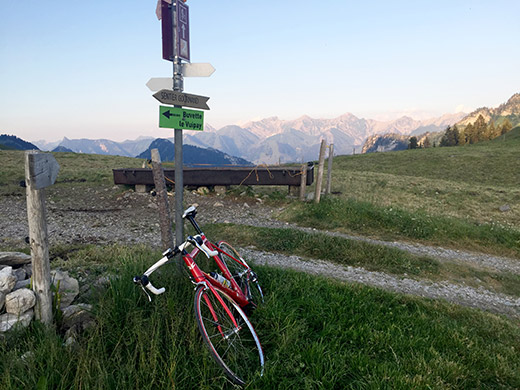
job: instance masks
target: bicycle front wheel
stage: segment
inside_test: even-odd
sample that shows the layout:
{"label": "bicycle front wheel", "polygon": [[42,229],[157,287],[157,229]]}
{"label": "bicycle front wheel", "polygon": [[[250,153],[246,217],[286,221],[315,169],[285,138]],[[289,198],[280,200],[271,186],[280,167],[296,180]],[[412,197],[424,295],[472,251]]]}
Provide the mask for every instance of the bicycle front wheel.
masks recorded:
{"label": "bicycle front wheel", "polygon": [[[264,355],[257,335],[247,316],[235,301],[224,293],[220,291],[214,292],[202,285],[197,288],[195,295],[195,316],[202,336],[213,358],[224,370],[230,379],[236,384],[243,385],[251,382],[255,377],[263,375],[264,361]],[[220,302],[216,294],[222,298],[223,303]]]}

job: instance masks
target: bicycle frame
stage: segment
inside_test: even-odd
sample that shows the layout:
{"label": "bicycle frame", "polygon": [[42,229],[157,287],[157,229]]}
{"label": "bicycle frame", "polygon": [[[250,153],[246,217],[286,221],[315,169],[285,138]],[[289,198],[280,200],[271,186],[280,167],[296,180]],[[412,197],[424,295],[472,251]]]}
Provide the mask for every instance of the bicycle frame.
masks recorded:
{"label": "bicycle frame", "polygon": [[[227,287],[200,269],[194,260],[201,250],[196,247],[189,253],[183,250],[182,257],[192,276],[194,284],[199,284],[207,282],[214,287],[216,287],[228,295],[239,304],[240,307],[244,307],[248,305],[249,301],[236,282],[223,262],[218,255],[212,257],[225,278],[229,280],[231,288]],[[225,254],[241,264],[244,264],[208,241],[202,232],[200,235],[205,245],[212,250]]]}

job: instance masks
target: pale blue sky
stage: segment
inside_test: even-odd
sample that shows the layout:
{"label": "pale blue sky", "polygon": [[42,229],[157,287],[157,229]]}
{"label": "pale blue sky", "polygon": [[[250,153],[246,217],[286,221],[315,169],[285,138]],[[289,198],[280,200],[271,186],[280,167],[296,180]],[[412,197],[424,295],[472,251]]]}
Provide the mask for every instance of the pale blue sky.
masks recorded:
{"label": "pale blue sky", "polygon": [[[210,62],[217,70],[210,78],[185,78],[184,92],[208,96],[211,109],[205,113],[206,122],[216,128],[272,116],[291,120],[305,114],[315,118],[333,118],[348,112],[367,118],[394,118],[403,114],[421,118],[500,104],[520,89],[520,0],[387,1],[225,0],[187,0],[190,10],[191,62]],[[171,77],[172,64],[162,59],[161,26],[155,15],[156,0],[101,1],[89,0],[0,0],[0,133],[14,134],[27,140],[73,138],[133,139],[139,136],[172,136],[172,130],[158,128],[159,105],[145,85],[150,77]]]}

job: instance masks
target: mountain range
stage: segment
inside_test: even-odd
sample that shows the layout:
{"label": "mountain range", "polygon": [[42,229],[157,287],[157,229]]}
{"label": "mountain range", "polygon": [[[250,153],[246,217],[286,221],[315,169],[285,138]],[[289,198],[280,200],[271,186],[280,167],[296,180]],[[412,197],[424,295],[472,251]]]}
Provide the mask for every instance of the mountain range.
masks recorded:
{"label": "mountain range", "polygon": [[[360,151],[366,139],[374,134],[393,133],[408,135],[417,132],[440,131],[462,119],[466,115],[462,113],[450,114],[427,120],[416,120],[407,116],[390,121],[379,121],[371,119],[358,118],[352,114],[348,113],[333,119],[314,119],[306,115],[294,120],[283,120],[276,117],[267,118],[259,121],[253,121],[241,126],[229,125],[217,130],[208,125],[204,132],[184,132],[183,144],[212,149],[259,164],[271,164],[317,160],[321,141],[325,139],[327,143],[334,143],[335,154],[349,154]],[[102,139],[94,140],[65,138],[61,141],[53,143],[38,141],[34,143],[42,150],[52,150],[59,146],[82,153],[110,154],[135,157],[147,149],[154,140],[154,138],[141,138],[119,142]]]}
{"label": "mountain range", "polygon": [[[252,164],[247,160],[229,155],[218,150],[201,148],[196,146],[188,145],[183,145],[182,152],[183,160],[183,164],[187,166],[192,166],[209,165],[214,167],[234,165],[237,166],[251,166]],[[147,159],[151,159],[151,149],[158,149],[162,161],[175,161],[175,148],[173,143],[166,139],[159,138],[154,140],[145,151],[138,155],[137,158]]]}
{"label": "mountain range", "polygon": [[[483,117],[487,125],[493,122],[495,126],[499,126],[507,120],[511,123],[512,127],[520,126],[520,93],[516,93],[504,103],[495,108],[482,107],[465,116],[455,123],[458,129],[462,130],[470,124],[474,124],[479,116]],[[388,133],[386,134],[378,134],[368,137],[363,146],[362,153],[368,153],[382,151],[391,151],[408,149],[409,138],[402,134]],[[418,128],[410,133],[410,136],[417,136],[419,144],[423,144],[427,137],[431,145],[438,145],[445,132],[445,128],[441,131],[435,130],[435,127],[425,126]]]}

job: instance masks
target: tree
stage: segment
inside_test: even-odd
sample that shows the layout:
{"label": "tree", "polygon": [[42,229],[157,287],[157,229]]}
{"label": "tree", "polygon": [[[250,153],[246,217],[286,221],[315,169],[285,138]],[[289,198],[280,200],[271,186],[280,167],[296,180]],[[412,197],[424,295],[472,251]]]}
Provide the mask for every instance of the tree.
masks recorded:
{"label": "tree", "polygon": [[488,126],[489,139],[493,139],[499,136],[500,134],[500,129],[497,129],[494,122],[492,120]]}
{"label": "tree", "polygon": [[502,125],[500,134],[503,135],[512,130],[512,125],[509,119],[506,119],[504,123]]}
{"label": "tree", "polygon": [[453,136],[455,140],[455,145],[464,145],[465,143],[464,135],[461,133],[456,125],[454,125],[452,129],[453,133]]}
{"label": "tree", "polygon": [[480,114],[474,124],[474,128],[475,136],[476,138],[474,143],[489,139],[487,130],[488,130],[486,121],[485,121],[484,117]]}
{"label": "tree", "polygon": [[423,147],[425,148],[429,148],[431,147],[431,143],[429,137],[426,137],[423,142]]}
{"label": "tree", "polygon": [[409,142],[408,149],[417,149],[418,147],[418,140],[416,136],[412,136],[411,138],[410,136]]}
{"label": "tree", "polygon": [[440,142],[440,146],[455,146],[459,143],[457,143],[458,135],[458,130],[455,125],[454,127],[448,126]]}
{"label": "tree", "polygon": [[464,130],[465,138],[466,143],[472,144],[478,142],[476,130],[473,124],[468,124]]}

